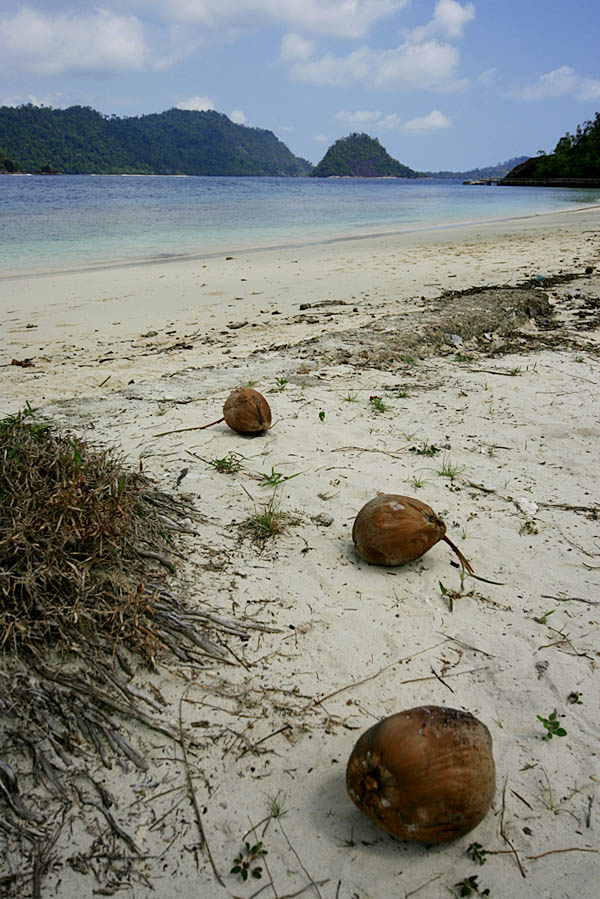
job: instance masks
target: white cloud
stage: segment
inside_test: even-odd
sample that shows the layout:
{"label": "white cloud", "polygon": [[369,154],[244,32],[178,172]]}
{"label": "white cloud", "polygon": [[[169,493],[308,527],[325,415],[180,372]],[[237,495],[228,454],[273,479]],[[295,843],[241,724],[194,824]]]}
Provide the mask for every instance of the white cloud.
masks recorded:
{"label": "white cloud", "polygon": [[287,33],[283,38],[281,44],[280,57],[280,61],[288,63],[294,63],[307,60],[314,54],[317,45],[314,41],[306,39],[295,33]]}
{"label": "white cloud", "polygon": [[98,9],[88,13],[60,13],[46,15],[28,7],[22,7],[16,14],[0,17],[0,44],[3,48],[0,67],[13,71],[27,71],[45,75],[53,75],[68,71],[83,73],[120,73],[143,69],[151,63],[151,56],[145,40],[141,22],[137,17],[117,15],[106,9]]}
{"label": "white cloud", "polygon": [[590,78],[579,74],[571,67],[565,65],[540,76],[535,83],[518,91],[513,94],[516,98],[527,101],[531,101],[562,98],[572,96],[580,100],[594,100],[600,98],[600,80]]}
{"label": "white cloud", "polygon": [[349,124],[353,126],[362,125],[371,122],[380,120],[380,111],[370,110],[358,110],[352,113],[345,110],[340,110],[335,115],[335,119]]}
{"label": "white cloud", "polygon": [[436,109],[427,115],[422,117],[415,117],[407,121],[404,125],[404,130],[414,134],[429,133],[450,127],[452,123],[443,113]]}
{"label": "white cloud", "polygon": [[210,98],[201,96],[193,96],[188,99],[181,101],[176,105],[178,109],[186,110],[201,111],[214,110],[215,106],[213,102]]}
{"label": "white cloud", "polygon": [[237,124],[242,125],[246,124],[246,119],[245,115],[242,110],[238,109],[233,109],[229,116],[231,121]]}
{"label": "white cloud", "polygon": [[394,14],[407,5],[408,0],[153,0],[149,3],[141,1],[142,6],[151,5],[164,20],[193,23],[204,28],[219,29],[231,27],[236,29],[251,30],[266,24],[274,24],[311,33],[347,38],[359,38],[365,35],[375,23]]}
{"label": "white cloud", "polygon": [[324,133],[321,132],[314,135],[314,140],[321,143],[327,142],[329,140],[328,136]]}
{"label": "white cloud", "polygon": [[464,82],[457,79],[456,72],[459,62],[459,54],[456,48],[447,43],[432,40],[422,44],[405,43],[395,49],[383,50],[372,49],[364,45],[344,56],[337,56],[329,52],[318,58],[295,62],[290,69],[293,78],[298,81],[322,83],[332,86],[341,86],[361,82],[370,87],[396,89],[439,90],[456,90],[464,87]]}
{"label": "white cloud", "polygon": [[455,0],[438,0],[431,20],[427,25],[414,28],[409,37],[414,41],[421,42],[437,35],[441,35],[450,39],[458,39],[462,37],[465,25],[475,17],[475,7],[473,3],[461,4]]}

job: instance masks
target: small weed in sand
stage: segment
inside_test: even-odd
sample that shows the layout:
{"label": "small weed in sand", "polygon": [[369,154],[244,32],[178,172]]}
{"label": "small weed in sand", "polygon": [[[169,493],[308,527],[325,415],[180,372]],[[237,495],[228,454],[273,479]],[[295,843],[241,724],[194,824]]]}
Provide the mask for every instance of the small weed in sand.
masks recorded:
{"label": "small weed in sand", "polygon": [[353,403],[358,401],[358,394],[355,390],[354,392],[350,391],[349,391],[347,395],[344,397],[344,401],[349,402],[353,402]]}
{"label": "small weed in sand", "polygon": [[419,489],[423,487],[424,485],[424,480],[420,477],[414,474],[411,480],[412,485],[415,489]]}
{"label": "small weed in sand", "polygon": [[371,407],[375,412],[382,413],[386,412],[388,410],[388,406],[384,402],[380,396],[374,395],[369,397],[369,402]]}
{"label": "small weed in sand", "polygon": [[576,356],[574,361],[577,363],[583,363],[585,362],[585,358],[583,356],[579,355],[577,356]]}
{"label": "small weed in sand", "polygon": [[547,732],[544,739],[551,740],[554,735],[558,737],[567,735],[566,729],[561,726],[556,709],[546,718],[542,716],[538,715],[536,717],[543,725]]}
{"label": "small weed in sand", "polygon": [[263,486],[271,486],[275,487],[278,486],[286,481],[297,477],[299,473],[292,474],[287,476],[280,472],[275,471],[273,465],[270,473],[260,473],[259,477]]}
{"label": "small weed in sand", "polygon": [[520,528],[519,533],[521,536],[528,535],[535,535],[539,533],[538,529],[536,525],[535,521],[527,520]]}
{"label": "small weed in sand", "polygon": [[454,886],[455,893],[453,894],[457,897],[481,896],[482,897],[490,895],[490,888],[484,888],[478,884],[478,879],[477,875],[473,875],[473,876],[466,878]]}
{"label": "small weed in sand", "polygon": [[251,388],[255,387],[258,382],[255,380],[250,380],[248,381],[247,382],[247,386]]}
{"label": "small weed in sand", "polygon": [[542,625],[546,624],[549,616],[555,613],[556,609],[552,609],[554,610],[549,610],[545,612],[542,616],[538,617],[534,617],[534,621]]}
{"label": "small weed in sand", "polygon": [[288,519],[288,515],[282,511],[274,494],[267,504],[258,509],[247,519],[241,525],[242,529],[252,534],[255,540],[261,542],[282,532]]}
{"label": "small weed in sand", "polygon": [[287,794],[280,790],[273,796],[267,794],[267,806],[271,818],[279,819],[288,813],[285,804],[287,801]]}
{"label": "small weed in sand", "polygon": [[401,358],[402,363],[407,366],[412,367],[417,365],[418,360],[414,357],[410,355],[406,355]]}
{"label": "small weed in sand", "polygon": [[567,701],[572,704],[583,704],[581,697],[582,696],[581,692],[577,691],[571,691],[567,697]]}
{"label": "small weed in sand", "polygon": [[456,353],[454,357],[457,362],[461,363],[465,363],[471,361],[471,356],[470,356],[466,354]]}
{"label": "small weed in sand", "polygon": [[509,370],[508,374],[512,376],[517,376],[521,374],[522,370],[521,366],[517,366]]}
{"label": "small weed in sand", "polygon": [[415,454],[424,456],[431,457],[435,455],[441,451],[435,444],[430,444],[428,440],[424,440],[417,446],[410,447],[409,451]]}
{"label": "small weed in sand", "polygon": [[324,410],[320,410],[318,414],[319,419],[322,423],[323,422],[325,421],[326,414]]}
{"label": "small weed in sand", "polygon": [[286,388],[288,384],[288,379],[281,377],[276,377],[275,379],[277,386],[278,391],[283,392]]}
{"label": "small weed in sand", "polygon": [[466,851],[468,856],[474,861],[478,863],[479,865],[483,865],[487,861],[486,856],[486,851],[482,845],[477,842],[472,842],[468,847]]}
{"label": "small weed in sand", "polygon": [[234,452],[229,452],[227,455],[221,458],[215,458],[208,460],[208,464],[212,466],[217,471],[221,473],[233,473],[239,471],[243,466],[243,456]]}
{"label": "small weed in sand", "polygon": [[445,454],[443,458],[441,467],[437,472],[439,476],[447,478],[453,482],[464,469],[464,467],[457,467],[452,462],[449,454]]}
{"label": "small weed in sand", "polygon": [[409,397],[409,393],[407,389],[405,388],[401,388],[396,391],[396,396],[401,399],[407,398]]}
{"label": "small weed in sand", "polygon": [[242,881],[247,881],[249,876],[255,879],[260,879],[262,876],[263,867],[257,864],[268,853],[264,847],[262,841],[252,845],[248,842],[244,842],[244,847],[235,859],[230,873],[239,875]]}

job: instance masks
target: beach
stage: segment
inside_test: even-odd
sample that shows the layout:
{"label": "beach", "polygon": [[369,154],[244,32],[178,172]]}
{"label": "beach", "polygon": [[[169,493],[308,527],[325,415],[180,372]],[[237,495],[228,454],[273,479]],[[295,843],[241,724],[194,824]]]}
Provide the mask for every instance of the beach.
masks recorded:
{"label": "beach", "polygon": [[[107,770],[83,747],[87,764],[115,801],[110,814],[139,850],[117,839],[121,860],[94,859],[108,820],[96,809],[73,805],[52,848],[56,864],[44,875],[44,892],[67,897],[122,889],[136,897],[267,897],[316,896],[322,899],[384,899],[417,895],[423,899],[458,895],[468,877],[491,895],[557,899],[593,896],[600,858],[598,745],[600,585],[598,469],[600,357],[600,207],[559,213],[329,241],[0,277],[4,350],[0,364],[3,415],[31,405],[45,419],[96,444],[116,446],[164,490],[187,500],[198,513],[194,536],[183,536],[170,589],[193,608],[248,627],[247,636],[226,635],[227,664],[209,658],[195,669],[166,654],[154,672],[137,665],[131,683],[160,698],[161,712],[183,735],[183,742],[131,724],[129,737],[150,763],[146,772],[129,763]],[[490,812],[473,831],[448,844],[423,845],[394,840],[355,807],[345,791],[345,765],[359,735],[383,717],[424,704],[468,710],[490,729],[496,765],[496,789]],[[434,508],[478,577],[467,575],[442,541],[414,563],[381,568],[358,558],[351,538],[358,509],[380,492],[414,496]],[[269,400],[275,426],[257,437],[243,437],[216,420],[231,389],[250,384]],[[246,843],[263,847],[262,876],[244,882],[231,870]],[[258,541],[242,525],[266,507],[280,512],[281,533]],[[550,739],[542,721],[555,712],[567,734]],[[202,842],[187,775],[190,771],[202,824]],[[474,842],[485,850],[483,865],[467,851]],[[11,843],[8,863],[21,868],[20,855]],[[239,463],[224,471],[215,463],[228,458]]]}

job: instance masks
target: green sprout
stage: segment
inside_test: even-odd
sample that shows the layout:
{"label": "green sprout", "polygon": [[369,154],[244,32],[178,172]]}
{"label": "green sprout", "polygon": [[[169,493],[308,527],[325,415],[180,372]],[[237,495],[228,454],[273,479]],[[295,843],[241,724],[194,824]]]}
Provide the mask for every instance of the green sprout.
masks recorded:
{"label": "green sprout", "polygon": [[255,864],[259,861],[267,854],[267,850],[264,849],[262,841],[252,845],[248,842],[244,842],[244,847],[234,860],[234,864],[230,873],[239,875],[242,881],[247,881],[249,876],[259,880],[262,876],[262,866]]}
{"label": "green sprout", "polygon": [[536,717],[543,725],[547,732],[545,737],[547,740],[551,740],[553,736],[565,736],[567,733],[566,729],[561,726],[558,717],[556,710],[555,709],[546,719],[542,716],[538,715]]}

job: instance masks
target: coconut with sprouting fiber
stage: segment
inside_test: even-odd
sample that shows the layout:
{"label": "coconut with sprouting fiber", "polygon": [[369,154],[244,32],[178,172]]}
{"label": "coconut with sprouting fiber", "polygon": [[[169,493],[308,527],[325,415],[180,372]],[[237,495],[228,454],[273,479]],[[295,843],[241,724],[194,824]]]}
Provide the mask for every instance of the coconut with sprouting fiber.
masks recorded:
{"label": "coconut with sprouting fiber", "polygon": [[393,566],[403,564],[417,559],[442,540],[449,545],[469,572],[473,573],[472,566],[456,546],[446,535],[446,525],[430,506],[415,498],[393,494],[380,494],[363,506],[355,518],[352,535],[358,554],[367,561],[378,565]]}

